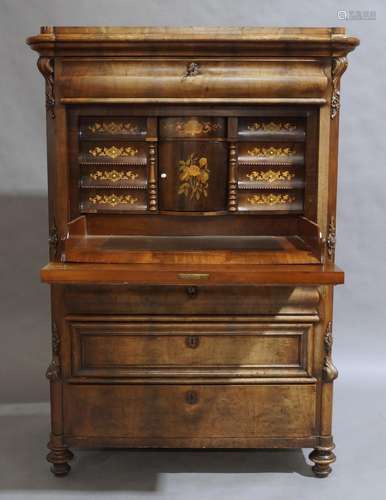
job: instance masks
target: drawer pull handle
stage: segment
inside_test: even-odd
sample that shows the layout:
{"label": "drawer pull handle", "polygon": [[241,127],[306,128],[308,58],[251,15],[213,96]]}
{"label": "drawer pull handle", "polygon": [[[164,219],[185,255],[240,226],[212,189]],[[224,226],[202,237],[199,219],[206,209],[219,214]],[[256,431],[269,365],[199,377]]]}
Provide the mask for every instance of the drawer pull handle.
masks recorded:
{"label": "drawer pull handle", "polygon": [[185,73],[183,77],[183,79],[190,77],[193,77],[201,74],[200,66],[199,64],[194,62],[191,62],[187,64],[187,65]]}
{"label": "drawer pull handle", "polygon": [[195,286],[190,286],[186,288],[186,292],[189,297],[196,297],[198,292],[197,287]]}
{"label": "drawer pull handle", "polygon": [[199,346],[200,340],[198,336],[189,336],[187,337],[186,338],[186,343],[187,347],[194,349],[195,349]]}
{"label": "drawer pull handle", "polygon": [[207,273],[179,273],[178,276],[179,279],[196,280],[204,280],[209,278],[209,274]]}
{"label": "drawer pull handle", "polygon": [[186,394],[186,401],[187,403],[192,405],[197,404],[198,400],[198,395],[196,391],[188,391]]}

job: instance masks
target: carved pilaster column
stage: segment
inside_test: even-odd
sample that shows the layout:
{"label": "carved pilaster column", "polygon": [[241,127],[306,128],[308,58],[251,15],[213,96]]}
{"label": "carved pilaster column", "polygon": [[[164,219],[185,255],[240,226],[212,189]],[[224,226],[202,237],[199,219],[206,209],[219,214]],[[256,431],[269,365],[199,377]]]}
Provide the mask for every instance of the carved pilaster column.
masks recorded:
{"label": "carved pilaster column", "polygon": [[231,213],[237,211],[237,153],[236,146],[233,142],[229,146],[229,165],[228,188],[228,209]]}
{"label": "carved pilaster column", "polygon": [[152,142],[149,145],[149,167],[148,190],[148,202],[150,211],[156,211],[158,208],[157,180],[156,176],[157,152],[156,143]]}

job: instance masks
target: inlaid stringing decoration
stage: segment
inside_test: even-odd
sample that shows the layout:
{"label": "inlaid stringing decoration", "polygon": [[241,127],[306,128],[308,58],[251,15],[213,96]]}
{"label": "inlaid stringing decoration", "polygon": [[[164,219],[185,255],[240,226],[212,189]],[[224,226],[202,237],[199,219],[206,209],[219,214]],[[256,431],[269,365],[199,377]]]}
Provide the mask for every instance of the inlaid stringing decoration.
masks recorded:
{"label": "inlaid stringing decoration", "polygon": [[134,156],[138,153],[137,149],[130,146],[124,147],[118,147],[114,145],[110,147],[103,147],[97,146],[89,150],[89,154],[95,157],[108,157],[114,159],[120,157],[127,157]]}
{"label": "inlaid stringing decoration", "polygon": [[139,132],[139,129],[137,125],[130,122],[116,122],[113,121],[109,122],[95,122],[87,127],[93,133],[98,133],[119,134],[135,134]]}
{"label": "inlaid stringing decoration", "polygon": [[208,165],[208,161],[206,157],[200,157],[195,153],[191,153],[186,160],[179,160],[179,177],[180,183],[178,191],[178,194],[194,200],[199,201],[202,196],[206,198],[208,195],[208,184],[210,172]]}
{"label": "inlaid stringing decoration", "polygon": [[255,122],[252,124],[248,125],[248,130],[251,131],[275,132],[280,132],[282,131],[287,132],[291,132],[296,130],[296,125],[288,122],[276,122],[272,121],[270,122]]}
{"label": "inlaid stringing decoration", "polygon": [[276,194],[270,193],[268,194],[257,194],[247,198],[247,202],[252,205],[271,205],[269,206],[284,204],[292,204],[296,199],[296,197],[288,194]]}
{"label": "inlaid stringing decoration", "polygon": [[105,180],[110,181],[114,183],[119,181],[130,180],[134,180],[138,178],[139,174],[135,172],[129,171],[119,171],[115,170],[107,171],[98,171],[89,174],[91,179],[98,180]]}
{"label": "inlaid stringing decoration", "polygon": [[271,183],[277,181],[288,181],[292,180],[295,176],[295,174],[288,171],[289,170],[281,171],[280,170],[276,171],[271,170],[265,171],[256,171],[254,170],[245,176],[251,181],[262,181]]}
{"label": "inlaid stringing decoration", "polygon": [[97,195],[89,197],[89,202],[95,205],[108,205],[114,207],[120,204],[126,204],[131,205],[135,204],[138,200],[137,198],[131,195],[118,195],[114,194],[108,195]]}
{"label": "inlaid stringing decoration", "polygon": [[273,146],[269,147],[255,147],[247,151],[248,155],[250,156],[281,157],[287,157],[292,156],[296,154],[296,149],[291,147],[276,147]]}
{"label": "inlaid stringing decoration", "polygon": [[200,121],[196,119],[190,119],[187,121],[180,121],[175,123],[175,131],[180,134],[185,134],[193,136],[197,135],[208,134],[217,130],[221,128],[221,125],[218,123],[213,123],[209,121]]}

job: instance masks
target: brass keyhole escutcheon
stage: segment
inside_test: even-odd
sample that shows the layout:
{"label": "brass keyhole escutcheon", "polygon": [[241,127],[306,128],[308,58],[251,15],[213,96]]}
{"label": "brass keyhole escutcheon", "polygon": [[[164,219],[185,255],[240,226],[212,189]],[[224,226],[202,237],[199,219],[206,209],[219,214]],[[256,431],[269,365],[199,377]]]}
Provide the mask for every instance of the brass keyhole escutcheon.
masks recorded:
{"label": "brass keyhole escutcheon", "polygon": [[198,347],[199,345],[199,337],[197,336],[189,336],[187,337],[186,338],[186,343],[187,347],[194,349]]}
{"label": "brass keyhole escutcheon", "polygon": [[193,297],[192,298],[197,296],[198,291],[196,286],[189,286],[186,288],[186,292],[189,297]]}
{"label": "brass keyhole escutcheon", "polygon": [[187,403],[192,405],[197,403],[198,401],[198,395],[196,391],[188,391],[186,394],[186,401]]}
{"label": "brass keyhole escutcheon", "polygon": [[199,64],[195,62],[191,62],[187,64],[185,73],[183,77],[184,78],[193,77],[201,74],[201,69]]}

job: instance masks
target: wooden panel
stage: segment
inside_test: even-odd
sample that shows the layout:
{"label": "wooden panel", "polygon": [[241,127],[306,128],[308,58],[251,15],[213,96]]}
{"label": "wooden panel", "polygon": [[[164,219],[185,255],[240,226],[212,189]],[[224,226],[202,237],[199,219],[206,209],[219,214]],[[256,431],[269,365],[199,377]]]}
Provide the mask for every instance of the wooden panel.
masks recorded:
{"label": "wooden panel", "polygon": [[146,119],[143,117],[124,117],[111,115],[113,116],[108,116],[82,117],[80,120],[80,138],[83,140],[87,139],[92,140],[106,139],[110,140],[113,138],[114,140],[125,139],[142,139],[146,137],[147,133]]}
{"label": "wooden panel", "polygon": [[204,285],[186,286],[130,286],[106,285],[100,286],[76,286],[69,285],[64,288],[64,299],[68,313],[81,314],[177,314],[248,314],[252,315],[265,314],[279,314],[314,315],[318,313],[319,296],[318,289],[311,287],[287,287],[221,286],[209,287]]}
{"label": "wooden panel", "polygon": [[72,376],[97,376],[102,377],[141,376],[145,377],[178,376],[190,377],[204,374],[214,377],[218,376],[225,377],[310,376],[311,370],[308,357],[311,352],[311,324],[304,324],[217,322],[161,322],[157,323],[135,322],[120,323],[108,322],[93,322],[92,316],[88,322],[70,322],[70,329],[72,336]]}
{"label": "wooden panel", "polygon": [[160,142],[159,160],[160,210],[179,211],[197,211],[202,212],[221,211],[226,209],[227,150],[224,142],[182,141],[174,142]]}
{"label": "wooden panel", "polygon": [[149,385],[145,386],[105,385],[63,385],[64,435],[88,437],[94,436],[116,438],[124,437],[149,438],[154,446],[166,438],[229,438],[236,437],[243,438],[264,437],[311,437],[315,432],[316,388],[314,384],[306,385],[274,385],[242,386],[233,385],[213,386],[207,385],[165,386]]}
{"label": "wooden panel", "polygon": [[291,286],[302,285],[344,284],[344,273],[336,264],[316,265],[252,265],[247,267],[238,265],[195,265],[191,263],[182,265],[148,264],[84,264],[51,262],[41,269],[41,278],[44,282],[60,284],[104,284],[109,283],[143,285],[182,285],[196,285],[198,281],[203,281],[208,284],[223,285],[285,285]]}
{"label": "wooden panel", "polygon": [[164,139],[167,138],[188,138],[192,139],[197,138],[209,138],[224,137],[226,134],[224,118],[202,117],[174,117],[170,118],[164,118],[160,120],[160,137]]}

